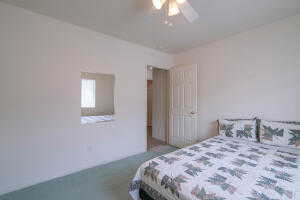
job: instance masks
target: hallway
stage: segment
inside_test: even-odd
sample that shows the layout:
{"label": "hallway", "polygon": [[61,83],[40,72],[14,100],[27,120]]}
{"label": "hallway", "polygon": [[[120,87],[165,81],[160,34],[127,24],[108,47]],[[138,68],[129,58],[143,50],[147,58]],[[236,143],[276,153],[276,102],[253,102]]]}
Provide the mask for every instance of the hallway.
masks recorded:
{"label": "hallway", "polygon": [[147,128],[147,150],[153,149],[155,147],[160,146],[167,145],[166,142],[159,140],[153,137],[152,136],[152,128],[153,127],[149,126]]}

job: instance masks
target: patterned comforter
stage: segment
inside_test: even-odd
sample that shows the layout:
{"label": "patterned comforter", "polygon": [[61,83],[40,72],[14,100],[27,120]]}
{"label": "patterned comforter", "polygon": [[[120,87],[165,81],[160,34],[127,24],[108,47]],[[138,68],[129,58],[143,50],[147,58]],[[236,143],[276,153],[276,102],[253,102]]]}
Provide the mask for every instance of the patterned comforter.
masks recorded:
{"label": "patterned comforter", "polygon": [[153,159],[141,165],[136,174],[129,188],[130,194],[134,200],[139,200],[139,189],[146,191],[153,199],[160,200],[245,200],[300,200],[300,169],[299,165],[300,155],[300,150],[296,149],[262,144],[219,136],[217,136],[197,144]]}

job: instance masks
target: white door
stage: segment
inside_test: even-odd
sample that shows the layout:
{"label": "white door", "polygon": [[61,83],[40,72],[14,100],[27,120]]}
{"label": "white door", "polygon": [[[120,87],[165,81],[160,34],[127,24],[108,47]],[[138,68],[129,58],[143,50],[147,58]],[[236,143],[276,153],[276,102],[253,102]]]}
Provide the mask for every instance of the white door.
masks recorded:
{"label": "white door", "polygon": [[191,144],[196,142],[197,138],[197,65],[190,65],[188,66],[181,66],[175,67],[170,70],[170,89],[171,87],[170,96],[170,122],[169,143],[177,147],[183,147]]}

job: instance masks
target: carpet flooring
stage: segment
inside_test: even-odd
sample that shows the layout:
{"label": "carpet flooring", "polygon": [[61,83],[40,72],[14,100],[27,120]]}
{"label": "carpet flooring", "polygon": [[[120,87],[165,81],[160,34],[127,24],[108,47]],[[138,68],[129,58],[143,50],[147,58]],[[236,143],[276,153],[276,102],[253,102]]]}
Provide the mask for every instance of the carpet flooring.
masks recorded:
{"label": "carpet flooring", "polygon": [[128,186],[136,171],[141,164],[146,161],[157,156],[177,150],[176,148],[169,146],[164,146],[163,148],[159,148],[154,151],[150,151],[123,159],[78,172],[70,175],[55,179],[42,183],[20,190],[0,196],[0,200],[131,200],[131,199],[128,193]]}

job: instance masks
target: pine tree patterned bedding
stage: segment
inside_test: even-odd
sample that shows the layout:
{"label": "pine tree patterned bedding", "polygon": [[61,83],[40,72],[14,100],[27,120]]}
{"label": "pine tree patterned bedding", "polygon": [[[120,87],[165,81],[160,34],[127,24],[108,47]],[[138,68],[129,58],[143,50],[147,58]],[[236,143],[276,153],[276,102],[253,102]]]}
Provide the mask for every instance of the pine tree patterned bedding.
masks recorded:
{"label": "pine tree patterned bedding", "polygon": [[129,188],[130,194],[134,200],[139,200],[139,190],[141,189],[154,199],[159,200],[255,200],[300,200],[300,150],[295,148],[282,147],[263,144],[221,136],[217,136],[194,145],[156,158],[149,161],[140,166]]}

